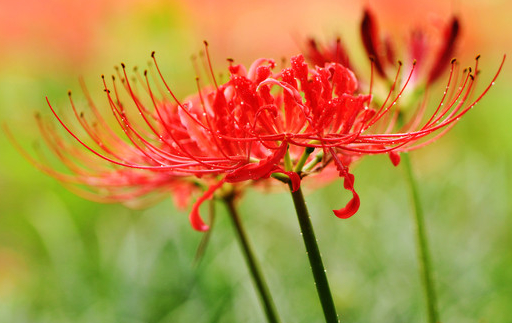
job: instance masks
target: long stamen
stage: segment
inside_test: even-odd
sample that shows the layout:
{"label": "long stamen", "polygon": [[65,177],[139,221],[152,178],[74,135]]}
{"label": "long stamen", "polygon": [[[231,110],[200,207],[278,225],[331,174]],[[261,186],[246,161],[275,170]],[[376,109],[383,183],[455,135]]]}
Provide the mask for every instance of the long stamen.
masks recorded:
{"label": "long stamen", "polygon": [[208,43],[206,40],[202,43],[204,43],[205,50],[205,54],[207,59],[208,66],[212,80],[214,84],[216,89],[218,90],[218,86],[213,70],[209,53],[208,47]]}
{"label": "long stamen", "polygon": [[385,108],[383,108],[386,104],[390,97],[398,81],[399,76],[402,65],[399,61],[399,66],[393,83],[386,99],[377,113],[369,120],[367,124],[364,128],[366,130],[378,121],[382,116],[386,115],[389,110],[394,106],[401,97],[406,88],[410,81],[413,74],[415,67],[414,63],[406,80],[398,93],[395,97],[393,101]]}
{"label": "long stamen", "polygon": [[193,120],[200,126],[206,129],[208,128],[203,124],[186,109],[183,105],[177,98],[166,82],[162,74],[155,57],[155,52],[152,52],[152,58],[158,73],[164,85],[168,92],[179,107]]}

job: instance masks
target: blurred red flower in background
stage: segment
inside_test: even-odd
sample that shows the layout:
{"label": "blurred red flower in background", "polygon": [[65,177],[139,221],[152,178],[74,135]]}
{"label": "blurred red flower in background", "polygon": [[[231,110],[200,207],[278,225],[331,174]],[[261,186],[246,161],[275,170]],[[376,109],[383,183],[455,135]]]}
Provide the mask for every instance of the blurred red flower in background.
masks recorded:
{"label": "blurred red flower in background", "polygon": [[[448,67],[455,54],[460,28],[459,20],[456,16],[452,17],[449,23],[438,29],[424,29],[417,27],[411,30],[404,50],[406,57],[399,51],[394,37],[389,34],[381,32],[374,12],[369,9],[365,9],[361,23],[360,34],[363,46],[368,56],[377,75],[389,81],[393,81],[393,76],[398,60],[404,60],[406,68],[411,68],[415,64],[415,73],[411,76],[410,83],[422,83],[430,84],[440,79],[442,75],[448,71]],[[339,37],[324,45],[317,42],[314,38],[310,38],[306,44],[304,51],[305,55],[312,64],[322,66],[326,63],[336,62],[350,67],[350,56]]]}

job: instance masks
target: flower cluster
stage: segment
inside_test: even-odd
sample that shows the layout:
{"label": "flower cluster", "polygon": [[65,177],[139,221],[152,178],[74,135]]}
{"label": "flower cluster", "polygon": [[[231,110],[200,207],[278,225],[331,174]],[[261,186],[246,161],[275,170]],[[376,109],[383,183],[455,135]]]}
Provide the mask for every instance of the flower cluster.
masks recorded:
{"label": "flower cluster", "polygon": [[[350,68],[338,41],[332,57],[320,51],[312,40],[309,54],[316,50],[316,66],[308,65],[302,55],[292,57],[287,67],[277,69],[274,60],[258,59],[247,69],[230,61],[228,81],[220,85],[214,78],[211,86],[199,87],[197,93],[179,101],[162,76],[155,59],[156,70],[164,89],[155,93],[147,72],[139,77],[143,93],[130,81],[124,66],[118,77],[131,102],[125,106],[115,76],[111,85],[104,84],[108,104],[121,131],[116,131],[89,99],[91,113],[79,112],[70,96],[71,105],[82,131],[81,135],[49,105],[59,122],[82,147],[77,148],[59,135],[49,123],[39,121],[43,137],[53,152],[70,171],[66,173],[56,171],[43,161],[34,163],[44,171],[66,183],[80,185],[90,188],[81,192],[88,197],[108,201],[130,201],[160,192],[171,192],[185,202],[193,192],[203,189],[204,193],[194,204],[190,216],[192,227],[201,231],[209,229],[199,215],[199,206],[224,184],[242,185],[247,182],[257,182],[273,177],[290,184],[293,190],[299,189],[302,177],[328,169],[335,170],[344,181],[344,188],[353,194],[346,206],[333,212],[340,218],[348,218],[357,212],[360,203],[349,168],[353,161],[367,154],[388,154],[395,165],[399,163],[399,153],[420,147],[442,135],[476,104],[489,89],[490,85],[477,98],[471,99],[478,75],[478,66],[459,73],[457,64],[452,61],[445,91],[432,113],[427,114],[426,104],[421,104],[406,123],[399,108],[401,98],[415,74],[415,65],[404,74],[399,67],[386,98],[376,103],[371,91],[364,92]],[[368,12],[363,20],[363,40],[379,74],[386,76],[372,17]],[[435,63],[426,78],[430,81],[438,78],[442,71]],[[441,56],[446,57],[451,50],[442,50]],[[457,34],[454,20],[451,33]],[[418,40],[413,49],[421,47]]]}

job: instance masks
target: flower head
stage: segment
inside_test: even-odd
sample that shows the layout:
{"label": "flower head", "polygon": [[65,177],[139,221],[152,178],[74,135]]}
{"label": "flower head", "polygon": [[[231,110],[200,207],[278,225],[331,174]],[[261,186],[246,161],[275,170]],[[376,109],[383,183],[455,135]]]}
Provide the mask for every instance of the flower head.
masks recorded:
{"label": "flower head", "polygon": [[[407,87],[413,70],[399,88],[397,80],[400,69],[386,99],[380,104],[375,103],[370,93],[363,93],[353,72],[341,64],[334,62],[314,67],[309,66],[301,54],[291,58],[289,67],[278,69],[272,59],[258,59],[247,69],[230,61],[228,81],[220,85],[213,76],[213,85],[198,88],[198,93],[179,101],[162,76],[163,89],[158,94],[153,91],[147,72],[138,76],[144,92],[140,92],[128,76],[124,65],[109,87],[103,77],[107,103],[121,132],[116,131],[110,122],[106,120],[85,92],[89,102],[90,112],[78,112],[70,93],[70,102],[82,134],[62,118],[48,102],[57,120],[82,148],[78,148],[59,135],[51,125],[39,119],[38,123],[43,137],[54,154],[68,168],[69,172],[57,172],[41,158],[32,160],[39,168],[66,183],[88,188],[81,194],[105,201],[132,201],[150,194],[168,192],[186,200],[201,187],[207,189],[194,205],[190,216],[191,226],[200,231],[208,229],[199,216],[199,206],[226,182],[236,185],[264,180],[272,176],[289,183],[294,190],[298,189],[302,178],[329,168],[334,169],[344,181],[344,188],[351,192],[352,197],[346,206],[333,212],[340,218],[348,218],[358,210],[360,201],[354,187],[354,177],[348,170],[352,162],[365,154],[389,154],[394,164],[399,162],[399,152],[417,148],[435,139],[456,123],[487,91],[490,86],[476,99],[470,100],[476,80],[478,67],[467,70],[457,77],[457,65],[452,61],[447,89],[434,112],[427,116],[422,104],[407,123],[398,123],[400,98]],[[128,95],[129,103],[125,105],[117,79]],[[161,74],[155,59],[156,71]]]}

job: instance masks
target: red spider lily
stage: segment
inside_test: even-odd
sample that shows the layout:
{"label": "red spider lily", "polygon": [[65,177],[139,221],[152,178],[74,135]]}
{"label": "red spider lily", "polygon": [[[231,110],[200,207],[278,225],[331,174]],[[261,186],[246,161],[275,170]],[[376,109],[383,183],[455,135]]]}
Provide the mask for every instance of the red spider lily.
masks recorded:
{"label": "red spider lily", "polygon": [[[427,59],[431,59],[431,65],[426,74],[426,82],[429,84],[438,79],[446,69],[454,53],[460,27],[457,17],[453,17],[449,24],[445,28],[441,36],[442,42],[439,48],[432,48],[423,30],[418,29],[413,32],[410,43],[410,56],[411,60],[416,60],[418,64],[422,64]],[[369,9],[365,10],[363,19],[361,25],[361,34],[364,46],[367,53],[373,60],[375,68],[379,75],[385,78],[387,77],[386,67],[394,66],[396,60],[394,46],[390,38],[386,38],[382,39],[379,33],[376,20],[372,12]],[[432,53],[431,57],[425,57],[428,53]]]}
{"label": "red spider lily", "polygon": [[[340,64],[330,62],[323,67],[309,68],[302,55],[291,58],[291,66],[274,73],[275,61],[260,58],[246,70],[244,66],[230,64],[230,79],[220,86],[214,78],[212,87],[199,89],[197,94],[181,101],[177,99],[163,78],[164,91],[158,96],[153,91],[146,71],[142,80],[147,95],[138,94],[133,83],[129,81],[124,66],[119,76],[132,104],[131,109],[124,105],[115,79],[111,91],[104,80],[107,99],[116,121],[122,130],[121,135],[112,128],[93,104],[89,103],[95,122],[78,112],[72,99],[71,105],[81,128],[85,131],[86,136],[81,136],[50,107],[58,120],[71,136],[93,154],[108,162],[100,165],[82,150],[68,144],[51,128],[40,122],[42,135],[55,154],[71,171],[71,176],[58,173],[42,163],[38,163],[43,170],[65,182],[83,184],[112,200],[128,200],[156,191],[191,192],[197,183],[210,186],[194,205],[190,217],[191,224],[197,230],[203,231],[208,229],[199,216],[199,206],[225,183],[239,183],[262,180],[272,176],[291,183],[294,190],[298,189],[302,177],[332,166],[344,180],[344,187],[352,193],[352,198],[345,207],[334,212],[339,218],[348,218],[358,211],[360,200],[354,188],[354,177],[349,171],[350,162],[363,155],[388,153],[395,164],[399,161],[398,153],[420,147],[441,135],[456,123],[489,90],[490,85],[475,100],[470,100],[478,74],[469,70],[456,77],[456,64],[452,62],[447,89],[433,114],[426,116],[422,105],[407,124],[398,126],[398,103],[413,72],[411,72],[401,88],[396,88],[399,71],[387,98],[380,106],[374,106],[371,94],[358,94],[358,81],[353,72]],[[419,140],[432,134],[426,142]]]}
{"label": "red spider lily", "polygon": [[[447,70],[455,51],[460,32],[460,26],[458,18],[454,16],[444,28],[439,35],[431,35],[423,29],[417,28],[412,31],[407,46],[407,56],[405,62],[415,63],[416,72],[411,81],[421,80],[429,84],[438,80]],[[361,23],[361,38],[366,52],[373,62],[373,66],[378,75],[391,81],[390,72],[395,70],[397,60],[396,45],[388,35],[384,35],[380,32],[376,17],[371,10],[365,9]],[[322,66],[326,63],[335,62],[348,66],[349,57],[339,38],[326,46],[319,45],[314,39],[309,39],[304,52],[309,61],[315,65]],[[439,45],[433,45],[432,38],[438,38],[442,40]]]}

